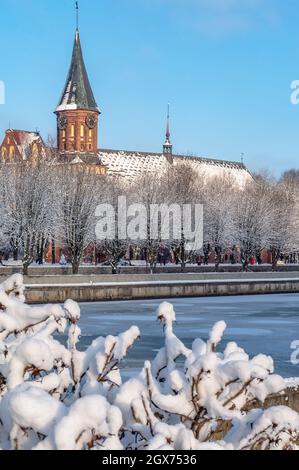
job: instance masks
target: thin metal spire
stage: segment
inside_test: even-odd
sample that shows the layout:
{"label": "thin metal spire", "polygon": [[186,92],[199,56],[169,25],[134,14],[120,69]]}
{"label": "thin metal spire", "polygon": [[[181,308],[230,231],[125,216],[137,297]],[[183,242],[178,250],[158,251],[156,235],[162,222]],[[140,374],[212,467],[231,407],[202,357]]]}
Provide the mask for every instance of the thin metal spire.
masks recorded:
{"label": "thin metal spire", "polygon": [[172,146],[171,142],[170,125],[170,106],[168,103],[167,118],[166,135],[166,139],[165,143],[163,147],[163,153],[167,155],[172,155]]}
{"label": "thin metal spire", "polygon": [[167,120],[166,137],[166,141],[169,142],[170,142],[170,105],[168,104]]}
{"label": "thin metal spire", "polygon": [[79,28],[79,4],[77,0],[76,2],[76,29],[78,32]]}

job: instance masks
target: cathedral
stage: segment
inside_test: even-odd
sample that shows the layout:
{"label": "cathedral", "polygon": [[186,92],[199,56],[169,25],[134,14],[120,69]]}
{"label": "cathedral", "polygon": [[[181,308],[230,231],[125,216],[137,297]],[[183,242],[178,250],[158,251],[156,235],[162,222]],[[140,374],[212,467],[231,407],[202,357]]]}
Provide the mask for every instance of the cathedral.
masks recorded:
{"label": "cathedral", "polygon": [[[83,56],[78,25],[77,25],[70,67],[62,94],[55,111],[57,122],[57,150],[54,155],[58,163],[85,166],[96,174],[104,174],[121,177],[131,180],[142,174],[161,174],[170,165],[177,165],[187,161],[193,168],[201,174],[211,178],[216,176],[229,175],[235,178],[237,185],[242,186],[252,177],[242,162],[227,161],[205,158],[197,156],[178,155],[174,153],[171,141],[169,111],[167,116],[166,137],[161,153],[106,149],[102,149],[98,141],[98,129],[101,112],[98,106],[91,87]],[[39,133],[35,132],[12,129],[8,129],[0,146],[0,160],[2,164],[30,161],[47,155],[47,147]]]}

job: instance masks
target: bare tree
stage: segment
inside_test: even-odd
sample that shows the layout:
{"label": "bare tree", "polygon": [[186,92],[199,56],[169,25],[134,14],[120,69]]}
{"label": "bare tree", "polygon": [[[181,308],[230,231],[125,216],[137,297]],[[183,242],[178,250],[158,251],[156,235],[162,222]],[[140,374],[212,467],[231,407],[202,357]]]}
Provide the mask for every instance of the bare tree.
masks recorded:
{"label": "bare tree", "polygon": [[[163,215],[160,210],[161,208],[161,204],[165,203],[167,188],[165,181],[165,174],[159,175],[145,174],[136,180],[131,192],[131,202],[142,204],[146,211],[146,224],[145,237],[138,241],[139,245],[145,256],[147,266],[149,266],[151,274],[153,274],[157,264],[159,251],[162,243],[161,234],[161,227]],[[153,229],[153,219],[157,222],[155,231]]]}
{"label": "bare tree", "polygon": [[230,176],[222,175],[211,180],[205,185],[204,200],[204,235],[205,247],[209,247],[209,252],[213,249],[215,256],[215,270],[218,271],[224,251],[232,244],[233,237],[232,212],[233,208],[232,206],[234,187],[234,181]]}
{"label": "bare tree", "polygon": [[[181,214],[180,225],[181,225],[179,238],[175,237],[171,240],[171,248],[174,254],[176,262],[180,264],[182,273],[184,272],[187,264],[192,261],[196,253],[195,244],[189,243],[189,246],[187,250],[187,240],[186,227],[184,226],[183,211],[185,205],[191,205],[194,210],[194,204],[202,204],[203,200],[203,193],[202,189],[203,185],[203,180],[200,179],[198,174],[191,165],[186,162],[183,162],[171,167],[165,176],[165,181],[167,184],[167,189],[166,200],[170,206],[170,204],[176,204],[180,206]],[[192,220],[194,223],[194,212],[190,215]]]}
{"label": "bare tree", "polygon": [[[128,240],[126,234],[126,232],[124,237],[119,233],[120,229],[126,230],[126,227],[120,227],[121,219],[122,214],[119,213],[120,210],[119,205],[120,198],[126,198],[129,191],[129,188],[125,181],[119,179],[113,180],[111,179],[103,196],[102,201],[110,205],[113,212],[113,218],[112,222],[114,226],[114,235],[101,240],[97,240],[97,245],[99,249],[103,254],[110,265],[112,270],[112,274],[117,274],[117,270],[121,260],[125,256],[128,249]],[[126,204],[126,199],[124,203]]]}
{"label": "bare tree", "polygon": [[283,180],[283,181],[272,186],[269,192],[271,216],[269,222],[268,241],[268,247],[271,251],[272,263],[272,269],[275,270],[278,262],[282,255],[294,251],[298,251],[299,242],[297,232],[298,234],[298,220],[297,216],[298,200],[298,192],[297,181],[294,187],[294,179],[289,185],[287,180]]}
{"label": "bare tree", "polygon": [[53,224],[52,199],[49,167],[45,162],[38,159],[35,163],[22,162],[17,165],[13,165],[2,169],[1,179],[2,181],[2,196],[3,206],[2,231],[10,242],[15,251],[20,249],[22,257],[23,271],[26,276],[31,263],[38,258],[43,258],[43,253],[52,230]]}
{"label": "bare tree", "polygon": [[100,199],[100,195],[104,190],[105,185],[104,178],[89,172],[87,168],[75,165],[62,165],[56,168],[57,174],[56,184],[57,190],[57,202],[56,225],[61,239],[65,242],[71,261],[73,274],[78,274],[81,260],[85,249],[90,245],[94,244],[95,209]]}
{"label": "bare tree", "polygon": [[271,202],[269,196],[269,184],[263,179],[256,179],[247,183],[243,190],[235,191],[233,201],[233,216],[232,234],[234,244],[239,246],[241,254],[242,266],[244,271],[248,270],[250,258],[257,253],[261,253],[263,249],[267,247],[269,243],[269,225],[271,218]]}

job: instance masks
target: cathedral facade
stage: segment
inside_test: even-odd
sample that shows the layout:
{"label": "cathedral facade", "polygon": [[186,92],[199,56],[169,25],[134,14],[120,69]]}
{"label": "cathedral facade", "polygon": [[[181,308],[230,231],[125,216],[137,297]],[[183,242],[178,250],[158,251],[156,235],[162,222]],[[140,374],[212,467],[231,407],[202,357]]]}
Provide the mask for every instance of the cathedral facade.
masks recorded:
{"label": "cathedral facade", "polygon": [[[237,185],[242,186],[252,177],[242,162],[226,161],[195,156],[178,155],[173,152],[173,147],[171,142],[169,112],[167,117],[166,138],[161,153],[106,149],[100,147],[98,141],[99,118],[101,113],[93,93],[84,61],[78,27],[76,30],[71,63],[63,91],[55,111],[57,122],[57,149],[54,155],[58,163],[81,165],[97,174],[104,174],[121,177],[128,179],[134,179],[144,173],[157,175],[163,173],[169,166],[187,162],[201,175],[212,178],[216,176],[227,175],[232,176],[236,181]],[[48,150],[40,135],[36,132],[8,129],[0,148],[0,160],[2,164],[33,160],[38,157],[44,157]]]}

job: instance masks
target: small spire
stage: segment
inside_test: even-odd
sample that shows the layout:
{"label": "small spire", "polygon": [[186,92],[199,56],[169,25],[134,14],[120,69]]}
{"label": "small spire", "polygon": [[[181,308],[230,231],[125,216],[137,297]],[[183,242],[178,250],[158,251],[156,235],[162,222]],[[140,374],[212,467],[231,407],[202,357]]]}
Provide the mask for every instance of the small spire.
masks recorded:
{"label": "small spire", "polygon": [[241,163],[244,164],[244,153],[241,153]]}
{"label": "small spire", "polygon": [[76,2],[76,31],[80,30],[79,29],[79,4],[77,0]]}
{"label": "small spire", "polygon": [[166,137],[166,141],[170,143],[170,105],[168,104],[167,120]]}
{"label": "small spire", "polygon": [[171,142],[170,125],[170,107],[168,103],[167,119],[166,134],[166,139],[165,143],[163,147],[163,154],[166,155],[172,155],[172,146]]}

